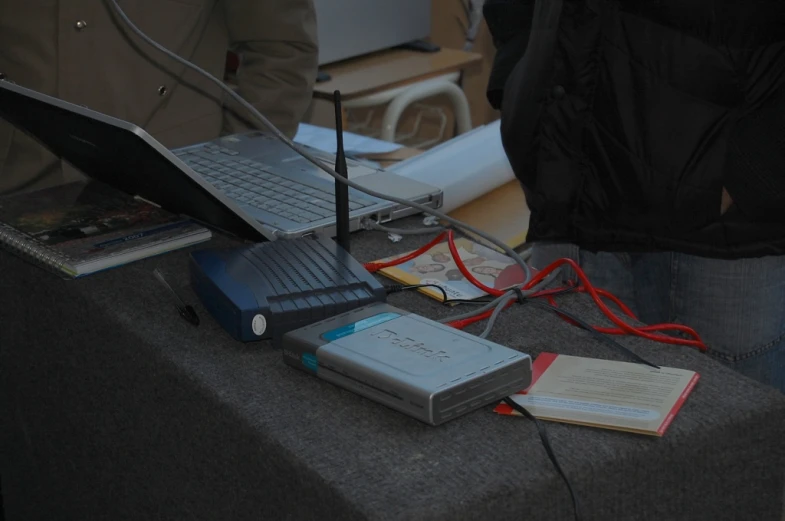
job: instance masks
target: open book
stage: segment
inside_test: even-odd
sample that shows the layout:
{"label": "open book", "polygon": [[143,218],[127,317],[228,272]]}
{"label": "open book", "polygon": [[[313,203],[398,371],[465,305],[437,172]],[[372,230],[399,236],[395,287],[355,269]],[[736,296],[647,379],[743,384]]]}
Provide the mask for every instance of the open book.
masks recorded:
{"label": "open book", "polygon": [[96,181],[80,181],[37,191],[12,195],[0,198],[0,246],[65,277],[75,278],[205,241],[211,239],[211,232],[206,228],[186,218],[175,215],[145,201],[128,195]]}
{"label": "open book", "polygon": [[[663,367],[657,369],[641,364],[544,353],[540,353],[533,365],[532,383],[528,389],[510,397],[534,416],[541,419],[631,432],[655,436],[663,436],[700,378],[694,371]],[[508,404],[500,404],[494,409],[497,413],[507,415],[518,415]]]}

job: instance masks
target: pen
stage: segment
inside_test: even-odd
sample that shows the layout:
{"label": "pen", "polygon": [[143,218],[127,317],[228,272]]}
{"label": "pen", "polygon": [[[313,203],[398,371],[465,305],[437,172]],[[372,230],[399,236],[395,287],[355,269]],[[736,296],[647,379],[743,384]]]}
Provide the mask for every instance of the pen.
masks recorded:
{"label": "pen", "polygon": [[180,297],[168,283],[159,269],[156,268],[153,272],[155,276],[167,289],[170,294],[173,298],[175,307],[176,307],[180,316],[193,325],[198,326],[200,322],[199,318],[192,306],[186,305]]}

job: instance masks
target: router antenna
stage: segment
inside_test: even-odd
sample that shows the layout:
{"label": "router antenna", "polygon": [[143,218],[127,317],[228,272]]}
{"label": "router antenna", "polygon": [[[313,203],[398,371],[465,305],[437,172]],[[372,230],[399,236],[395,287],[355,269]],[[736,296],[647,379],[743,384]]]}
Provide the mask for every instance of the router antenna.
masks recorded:
{"label": "router antenna", "polygon": [[[347,185],[341,182],[336,179],[335,183],[336,221],[336,236],[338,245],[342,247],[347,253],[350,252],[349,205],[349,190]],[[335,121],[337,144],[335,172],[348,179],[348,169],[345,154],[343,140],[343,112],[341,106],[341,98],[340,91],[336,90],[334,94]]]}

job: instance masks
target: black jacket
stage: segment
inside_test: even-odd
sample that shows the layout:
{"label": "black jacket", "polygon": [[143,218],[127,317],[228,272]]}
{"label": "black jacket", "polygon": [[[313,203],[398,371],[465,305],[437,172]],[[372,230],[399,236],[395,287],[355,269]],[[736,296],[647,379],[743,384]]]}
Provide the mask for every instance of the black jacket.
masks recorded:
{"label": "black jacket", "polygon": [[[487,93],[490,103],[501,110],[502,141],[514,171],[523,186],[531,212],[529,241],[569,241],[591,250],[622,251],[677,251],[718,258],[736,258],[785,253],[785,0],[486,0],[484,14],[497,49]],[[725,214],[721,214],[723,186],[735,202]]]}

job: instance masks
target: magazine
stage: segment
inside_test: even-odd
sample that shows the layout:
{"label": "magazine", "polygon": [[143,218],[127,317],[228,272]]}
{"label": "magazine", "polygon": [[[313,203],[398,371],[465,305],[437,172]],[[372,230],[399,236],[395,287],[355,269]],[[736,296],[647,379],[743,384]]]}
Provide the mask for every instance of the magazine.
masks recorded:
{"label": "magazine", "polygon": [[[418,288],[421,292],[439,301],[444,301],[445,293],[448,300],[472,300],[487,296],[486,292],[478,288],[466,279],[457,266],[454,261],[446,241],[435,246],[421,256],[399,265],[381,269],[379,273],[401,284],[410,285],[434,285],[444,289],[443,293],[438,289],[430,287]],[[511,258],[504,254],[468,239],[462,238],[455,240],[456,248],[461,259],[466,267],[477,280],[486,286],[496,289],[504,289],[523,282],[523,271]],[[405,253],[374,262],[385,263],[409,254]]]}
{"label": "magazine", "polygon": [[173,214],[143,200],[131,196],[96,181],[79,182],[0,198],[0,245],[29,260],[68,277],[78,277],[184,247],[210,239],[211,233],[208,229],[184,217]]}

